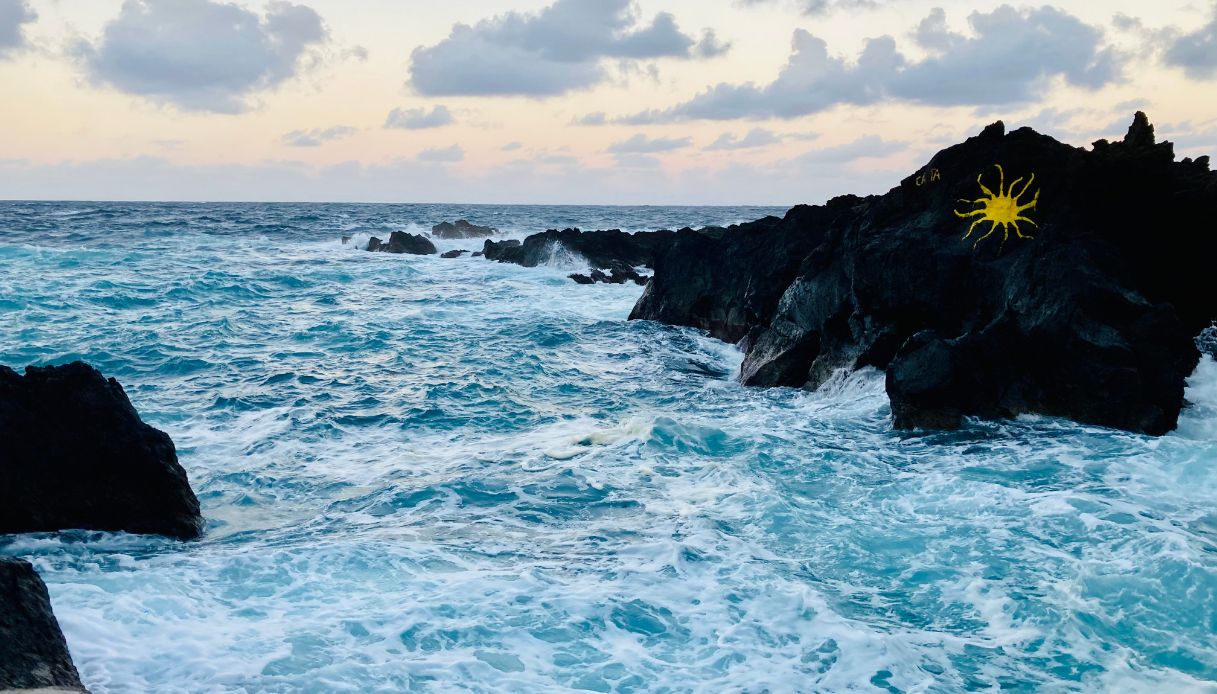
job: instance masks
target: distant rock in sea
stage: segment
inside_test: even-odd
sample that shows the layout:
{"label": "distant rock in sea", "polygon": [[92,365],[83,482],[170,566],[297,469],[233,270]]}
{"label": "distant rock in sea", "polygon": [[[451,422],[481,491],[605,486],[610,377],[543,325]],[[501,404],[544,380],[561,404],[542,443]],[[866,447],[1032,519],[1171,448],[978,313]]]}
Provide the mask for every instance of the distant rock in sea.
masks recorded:
{"label": "distant rock in sea", "polygon": [[1063,144],[1026,127],[1007,134],[1000,121],[964,143],[943,150],[896,188],[881,196],[842,196],[819,206],[796,206],[785,215],[726,229],[683,230],[656,252],[654,276],[630,317],[699,328],[746,350],[741,379],[748,385],[817,388],[838,369],[884,368],[896,427],[956,428],[966,416],[1001,418],[1036,413],[1150,434],[1174,430],[1183,402],[1184,383],[1200,357],[1194,338],[1217,317],[1217,298],[1211,290],[1211,265],[1217,254],[1217,180],[1206,157],[1176,161],[1171,143],[1158,143],[1147,117],[1139,112],[1123,142],[1098,141],[1090,151]]}
{"label": "distant rock in sea", "polygon": [[198,538],[203,526],[199,503],[176,456],[175,446],[168,435],[142,422],[118,381],[106,378],[87,364],[77,362],[61,366],[27,368],[24,376],[0,365],[0,534],[56,531],[77,529],[156,534],[182,539]]}
{"label": "distant rock in sea", "polygon": [[485,226],[475,225],[466,220],[461,219],[454,223],[444,222],[433,226],[432,233],[434,237],[447,240],[490,237],[497,233],[497,229]]}
{"label": "distant rock in sea", "polygon": [[631,281],[645,283],[646,278],[635,271],[636,267],[652,267],[659,252],[670,244],[677,232],[669,231],[644,232],[632,234],[617,230],[584,231],[573,229],[551,230],[527,237],[524,241],[510,240],[500,242],[486,241],[483,251],[486,259],[532,267],[549,264],[564,251],[586,261],[593,271],[609,271],[572,275],[571,279],[584,285],[597,282],[620,283]]}
{"label": "distant rock in sea", "polygon": [[438,250],[430,240],[422,236],[399,231],[391,232],[390,240],[386,243],[375,237],[369,240],[367,250],[371,252],[381,252],[397,254],[428,255],[436,254]]}
{"label": "distant rock in sea", "polygon": [[0,691],[43,690],[85,692],[69,653],[66,641],[51,607],[48,591],[42,579],[28,562],[0,556]]}
{"label": "distant rock in sea", "polygon": [[460,250],[452,250],[441,254],[441,258],[450,259],[458,258],[470,251],[462,249]]}

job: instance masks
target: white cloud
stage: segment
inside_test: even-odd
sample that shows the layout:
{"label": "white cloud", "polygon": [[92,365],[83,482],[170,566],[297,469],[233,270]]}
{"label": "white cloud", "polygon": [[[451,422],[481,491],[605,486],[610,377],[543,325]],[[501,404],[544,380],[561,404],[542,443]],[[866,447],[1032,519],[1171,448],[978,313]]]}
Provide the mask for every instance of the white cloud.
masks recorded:
{"label": "white cloud", "polygon": [[25,0],[0,0],[0,59],[7,57],[25,47],[26,43],[23,26],[36,20],[37,15]]}
{"label": "white cloud", "polygon": [[262,16],[237,5],[203,0],[126,0],[118,16],[107,24],[97,42],[80,42],[74,49],[92,82],[188,110],[235,113],[249,109],[252,95],[272,89],[295,76],[311,50],[328,41],[328,32],[319,15],[308,7],[280,1],[270,2]]}
{"label": "white cloud", "polygon": [[357,132],[355,128],[347,126],[335,126],[330,128],[292,131],[283,136],[282,141],[289,146],[302,147],[317,147],[327,142],[345,138],[350,136]]}
{"label": "white cloud", "polygon": [[608,75],[602,64],[607,58],[627,62],[668,57],[675,58],[712,57],[728,49],[708,30],[699,42],[680,30],[673,15],[664,11],[642,26],[630,0],[558,0],[535,14],[509,12],[473,25],[456,24],[447,38],[432,46],[420,46],[412,52],[411,84],[419,93],[430,96],[470,95],[547,97],[589,87],[604,81]]}
{"label": "white cloud", "polygon": [[943,106],[1017,104],[1037,101],[1055,77],[1080,87],[1097,88],[1118,79],[1121,61],[1113,49],[1104,44],[1102,31],[1061,10],[1046,6],[1034,9],[1016,9],[1006,4],[988,13],[974,12],[969,17],[973,35],[953,34],[946,29],[944,16],[935,9],[917,31],[918,42],[938,50],[919,62],[910,61],[898,50],[895,39],[887,35],[869,40],[855,63],[829,54],[827,42],[801,29],[794,32],[792,57],[773,82],[766,85],[718,83],[690,100],[666,110],[643,112],[619,121],[640,124],[688,119],[793,118],[823,111],[842,104],[868,105],[888,100]]}
{"label": "white cloud", "polygon": [[394,108],[387,116],[384,127],[388,128],[413,130],[435,128],[449,125],[455,122],[455,118],[445,105],[437,105],[429,111],[423,108],[407,109]]}

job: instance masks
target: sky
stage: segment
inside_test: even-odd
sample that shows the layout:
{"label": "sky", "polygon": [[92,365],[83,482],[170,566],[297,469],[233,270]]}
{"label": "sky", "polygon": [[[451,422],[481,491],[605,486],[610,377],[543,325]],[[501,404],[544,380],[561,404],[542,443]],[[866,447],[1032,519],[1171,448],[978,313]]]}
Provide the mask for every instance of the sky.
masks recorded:
{"label": "sky", "polygon": [[1136,110],[1144,110],[1182,157],[1217,153],[1217,0],[1056,0],[1050,4],[896,0],[0,0],[0,199],[279,201],[726,205],[819,203],[837,194],[883,192],[923,165],[936,152],[1001,119],[1011,128],[1028,125],[1075,145],[1122,136]]}

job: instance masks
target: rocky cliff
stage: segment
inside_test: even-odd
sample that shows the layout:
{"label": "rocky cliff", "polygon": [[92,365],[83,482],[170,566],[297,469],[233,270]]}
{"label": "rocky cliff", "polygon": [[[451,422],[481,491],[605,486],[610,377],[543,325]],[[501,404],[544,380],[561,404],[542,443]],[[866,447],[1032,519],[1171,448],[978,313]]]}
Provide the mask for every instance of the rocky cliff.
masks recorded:
{"label": "rocky cliff", "polygon": [[945,149],[887,194],[863,198],[845,195],[820,206],[798,206],[785,215],[722,230],[682,231],[656,253],[653,278],[631,317],[700,328],[746,349],[742,378],[747,385],[817,387],[838,369],[885,368],[896,427],[955,427],[967,416],[1000,417],[1037,413],[1158,435],[1176,427],[1185,381],[1200,356],[1193,339],[1217,317],[1210,270],[1217,247],[1217,180],[1206,159],[1176,161],[1171,143],[1157,141],[1146,115],[1138,113],[1124,140],[1078,149],[1026,128],[1007,133],[1000,121],[964,143]]}

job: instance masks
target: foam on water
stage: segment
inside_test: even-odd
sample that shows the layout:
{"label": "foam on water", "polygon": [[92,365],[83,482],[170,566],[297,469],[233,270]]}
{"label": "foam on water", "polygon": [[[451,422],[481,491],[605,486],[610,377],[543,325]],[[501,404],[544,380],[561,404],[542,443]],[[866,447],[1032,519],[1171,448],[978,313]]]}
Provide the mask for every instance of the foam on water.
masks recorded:
{"label": "foam on water", "polygon": [[1217,363],[1206,359],[1190,382],[1180,431],[1159,440],[1033,416],[938,434],[894,433],[880,373],[841,374],[819,392],[744,389],[734,382],[742,357],[736,349],[686,330],[625,320],[640,288],[571,284],[568,259],[532,270],[485,261],[367,254],[339,243],[338,235],[380,235],[462,217],[522,235],[552,227],[674,227],[744,220],[770,211],[749,209],[0,204],[0,363],[15,365],[85,359],[121,381],[147,420],[172,434],[203,505],[209,533],[194,544],[90,532],[0,539],[0,550],[30,558],[44,575],[84,682],[95,692],[302,691],[967,691],[1210,691],[1217,676],[1217,474]]}

